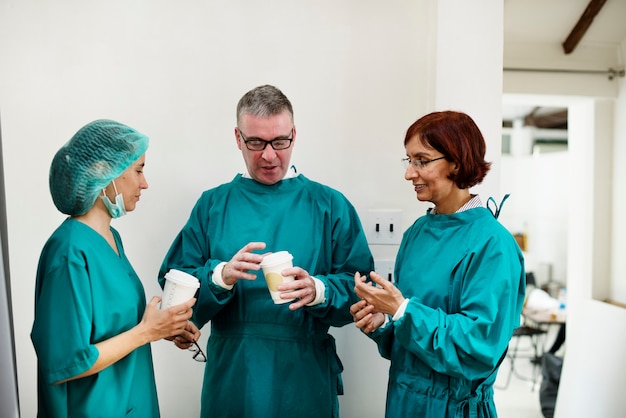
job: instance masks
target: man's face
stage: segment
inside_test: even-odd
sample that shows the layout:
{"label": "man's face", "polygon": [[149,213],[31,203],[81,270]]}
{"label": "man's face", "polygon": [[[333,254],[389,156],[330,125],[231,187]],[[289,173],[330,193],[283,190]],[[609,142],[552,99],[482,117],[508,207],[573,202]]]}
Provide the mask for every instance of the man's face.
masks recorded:
{"label": "man's face", "polygon": [[[288,111],[265,118],[244,114],[241,119],[239,128],[235,128],[235,134],[238,147],[241,151],[250,176],[255,180],[263,184],[273,184],[281,180],[289,169],[291,156],[296,137],[296,131]],[[254,140],[270,141],[276,139],[293,139],[289,148],[282,150],[274,150],[268,142],[264,150],[254,151],[248,149],[244,141],[244,136],[247,141]]]}

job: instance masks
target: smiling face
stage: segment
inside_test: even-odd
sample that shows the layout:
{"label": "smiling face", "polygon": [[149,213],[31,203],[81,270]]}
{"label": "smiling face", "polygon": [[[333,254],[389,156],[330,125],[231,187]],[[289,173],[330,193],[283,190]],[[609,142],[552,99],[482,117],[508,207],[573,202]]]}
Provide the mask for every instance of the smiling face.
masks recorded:
{"label": "smiling face", "polygon": [[[468,194],[467,190],[463,192],[448,176],[456,169],[456,164],[452,162],[448,161],[444,158],[429,163],[420,169],[416,169],[413,164],[410,163],[405,173],[405,179],[411,181],[419,201],[428,201],[434,203],[438,213],[452,213],[458,209],[457,205],[461,194]],[[417,134],[408,140],[405,147],[407,157],[411,160],[432,160],[443,156],[442,153],[434,149],[423,143]]]}
{"label": "smiling face", "polygon": [[[289,168],[291,156],[296,137],[296,130],[289,112],[285,111],[279,114],[266,117],[260,117],[247,114],[242,115],[239,122],[239,127],[235,129],[235,136],[238,147],[242,152],[247,169],[252,178],[260,183],[270,185],[278,182],[284,177]],[[292,138],[291,146],[283,150],[275,150],[268,143],[263,151],[253,151],[248,149],[241,134],[248,140],[257,140],[270,141],[276,139]]]}
{"label": "smiling face", "polygon": [[144,174],[145,158],[145,153],[137,160],[120,176],[114,180],[115,184],[115,188],[111,182],[105,189],[107,195],[112,202],[115,202],[115,189],[117,187],[117,192],[123,194],[124,204],[127,212],[133,211],[135,208],[137,203],[140,199],[141,191],[149,187]]}

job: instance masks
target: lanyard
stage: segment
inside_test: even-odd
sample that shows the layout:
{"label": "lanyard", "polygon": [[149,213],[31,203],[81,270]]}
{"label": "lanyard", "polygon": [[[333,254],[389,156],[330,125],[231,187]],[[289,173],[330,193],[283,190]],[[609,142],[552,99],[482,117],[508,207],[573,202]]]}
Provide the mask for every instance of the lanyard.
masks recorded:
{"label": "lanyard", "polygon": [[[496,219],[498,218],[503,205],[510,195],[509,193],[505,194],[499,205],[497,204],[493,198],[494,197],[489,197],[486,205]],[[493,205],[495,209],[491,209],[490,203],[493,204]]]}

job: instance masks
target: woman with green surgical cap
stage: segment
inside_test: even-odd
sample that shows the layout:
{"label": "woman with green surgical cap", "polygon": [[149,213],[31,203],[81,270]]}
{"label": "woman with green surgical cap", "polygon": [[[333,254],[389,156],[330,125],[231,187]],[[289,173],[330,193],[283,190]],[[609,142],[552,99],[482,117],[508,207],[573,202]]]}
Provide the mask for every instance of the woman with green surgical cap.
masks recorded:
{"label": "woman with green surgical cap", "polygon": [[513,332],[518,325],[525,295],[525,273],[523,256],[511,233],[497,221],[499,209],[491,211],[483,205],[479,196],[470,192],[470,188],[482,182],[491,165],[484,160],[486,145],[481,132],[470,116],[461,112],[446,111],[431,113],[420,118],[409,127],[405,136],[405,179],[410,182],[418,200],[435,204],[405,232],[397,254],[394,284],[374,272],[369,275],[376,286],[372,286],[358,272],[355,276],[355,291],[362,300],[350,307],[355,324],[377,343],[380,354],[391,361],[390,366],[385,418],[419,417],[424,418],[497,418],[493,385]]}
{"label": "woman with green surgical cap", "polygon": [[197,328],[189,321],[195,299],[167,309],[159,310],[160,297],[154,297],[147,305],[142,283],[126,257],[120,236],[111,225],[111,220],[134,210],[142,191],[148,187],[143,171],[148,138],[130,127],[111,120],[96,120],[84,126],[56,153],[50,168],[49,185],[54,204],[63,213],[69,215],[50,237],[42,250],[37,271],[35,298],[35,316],[31,336],[38,359],[38,417],[120,417],[125,416],[156,417],[160,415],[158,406],[150,343],[165,338],[174,341],[179,348],[186,348],[201,335]]}

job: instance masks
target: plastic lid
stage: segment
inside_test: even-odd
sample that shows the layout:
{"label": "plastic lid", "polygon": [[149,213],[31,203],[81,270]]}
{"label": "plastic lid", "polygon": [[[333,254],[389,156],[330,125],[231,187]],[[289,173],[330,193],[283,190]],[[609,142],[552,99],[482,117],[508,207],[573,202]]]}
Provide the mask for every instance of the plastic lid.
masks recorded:
{"label": "plastic lid", "polygon": [[165,278],[180,285],[197,288],[200,286],[199,280],[194,276],[183,271],[171,269],[165,274]]}
{"label": "plastic lid", "polygon": [[294,257],[287,251],[279,251],[265,256],[260,264],[261,267],[266,267],[272,265],[283,263],[287,261],[291,261]]}

